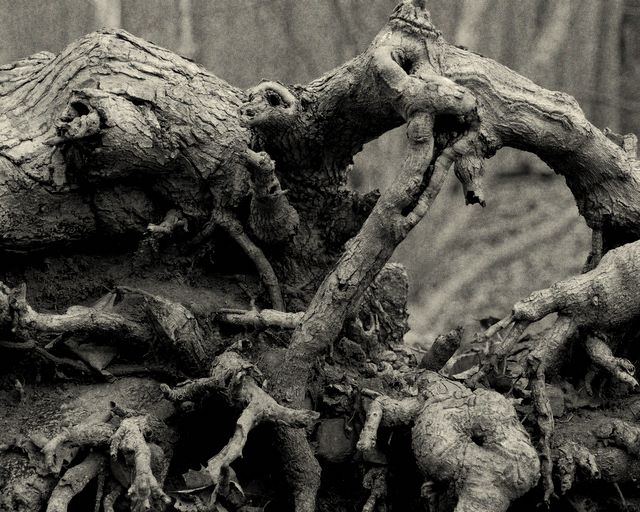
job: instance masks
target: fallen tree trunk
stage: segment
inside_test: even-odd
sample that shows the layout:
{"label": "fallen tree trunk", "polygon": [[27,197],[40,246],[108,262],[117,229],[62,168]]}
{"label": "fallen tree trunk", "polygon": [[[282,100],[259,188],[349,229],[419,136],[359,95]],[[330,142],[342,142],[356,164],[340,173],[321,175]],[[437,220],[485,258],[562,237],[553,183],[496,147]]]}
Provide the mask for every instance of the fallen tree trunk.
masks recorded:
{"label": "fallen tree trunk", "polygon": [[[503,478],[504,466],[485,464],[493,455],[478,448],[465,464],[491,468],[481,479],[457,468],[459,456],[431,474],[434,459],[450,440],[438,437],[439,428],[461,427],[467,409],[478,417],[465,427],[472,442],[481,446],[500,421],[489,413],[493,405],[511,419],[515,434],[499,440],[511,445],[509,457],[534,452],[509,400],[494,393],[475,391],[438,377],[443,393],[420,387],[414,359],[399,363],[398,346],[406,329],[406,276],[400,267],[386,265],[396,247],[428,212],[451,168],[462,183],[466,202],[484,204],[483,161],[505,145],[535,153],[565,178],[588,225],[594,230],[593,267],[607,250],[636,240],[640,232],[639,179],[634,137],[602,132],[589,123],[572,97],[541,88],[494,61],[448,44],[432,24],[422,1],[401,2],[366,52],[308,84],[292,86],[266,81],[247,91],[238,90],[187,60],[119,30],[86,35],[57,56],[42,53],[0,69],[0,247],[9,262],[0,278],[15,288],[0,288],[1,350],[42,359],[60,374],[88,373],[99,380],[106,396],[111,392],[117,358],[122,358],[132,373],[166,365],[165,381],[209,375],[188,385],[189,393],[165,387],[165,394],[180,405],[175,416],[210,409],[200,390],[224,395],[232,405],[245,407],[231,440],[219,455],[210,454],[208,468],[175,484],[180,466],[194,461],[184,456],[171,467],[172,442],[156,440],[174,415],[116,409],[99,421],[61,435],[58,417],[46,434],[57,442],[41,446],[47,455],[70,442],[83,459],[62,475],[62,465],[43,478],[31,474],[29,484],[42,490],[21,509],[37,511],[50,492],[59,511],[94,478],[110,481],[104,508],[112,506],[127,487],[133,509],[170,503],[185,510],[211,510],[217,500],[238,511],[249,504],[234,498],[233,464],[248,441],[248,430],[262,421],[276,423],[276,439],[297,512],[315,511],[318,490],[322,493],[320,468],[303,427],[312,424],[316,415],[294,409],[312,407],[323,413],[316,435],[318,455],[327,453],[322,437],[334,420],[363,411],[355,401],[370,378],[383,396],[376,404],[371,425],[395,414],[394,399],[410,406],[387,426],[414,425],[413,448],[424,478],[451,483],[459,510],[503,510],[536,484],[537,470],[523,478]],[[349,164],[365,143],[402,124],[406,124],[409,151],[392,185],[380,194],[361,195],[344,190]],[[372,493],[364,505],[370,509],[387,494],[384,472],[372,471],[364,482]],[[541,403],[547,354],[531,351],[540,373],[533,379],[534,401]],[[89,308],[71,309],[65,314],[37,312],[99,299],[107,288],[114,292]],[[12,485],[1,504],[8,510],[17,507],[22,486]],[[87,455],[88,447],[110,445],[110,471],[100,456]],[[31,440],[6,442],[7,448],[37,456]],[[369,426],[360,447],[375,454],[375,428]],[[12,434],[19,422],[12,416],[5,431]],[[166,477],[175,492],[170,499],[163,488]],[[177,433],[183,438],[194,425],[188,422]],[[45,262],[47,283],[37,284]],[[133,479],[120,477],[125,467],[134,472]],[[600,345],[599,360],[612,362]],[[547,441],[542,462],[552,459]],[[132,407],[147,411],[145,398]],[[21,281],[32,291],[29,305]],[[447,416],[447,403],[460,414]],[[14,389],[23,400],[20,379]],[[329,388],[341,397],[328,399]],[[424,499],[433,494],[426,483]]]}

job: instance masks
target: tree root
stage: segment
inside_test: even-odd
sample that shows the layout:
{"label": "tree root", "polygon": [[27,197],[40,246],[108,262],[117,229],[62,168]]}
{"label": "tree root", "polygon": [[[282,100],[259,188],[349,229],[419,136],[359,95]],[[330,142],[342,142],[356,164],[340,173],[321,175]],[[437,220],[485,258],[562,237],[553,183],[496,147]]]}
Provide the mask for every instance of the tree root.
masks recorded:
{"label": "tree root", "polygon": [[181,213],[177,210],[169,210],[160,224],[149,224],[147,227],[148,234],[157,239],[174,234],[179,229],[186,231],[188,226],[187,221]]}
{"label": "tree root", "polygon": [[72,359],[56,356],[44,347],[40,347],[35,341],[31,340],[32,341],[18,342],[0,341],[0,348],[15,350],[31,350],[39,356],[55,365],[82,373],[88,373],[92,370],[86,363],[82,363]]}
{"label": "tree root", "polygon": [[564,315],[559,315],[551,330],[544,338],[543,343],[537,345],[527,357],[527,363],[532,394],[532,401],[540,436],[539,440],[541,465],[541,472],[543,480],[544,496],[544,501],[548,504],[551,497],[554,493],[554,488],[552,476],[553,468],[553,461],[551,455],[551,440],[554,429],[554,421],[553,412],[546,391],[545,373],[553,359],[566,345],[576,326],[572,318]]}
{"label": "tree root", "polygon": [[370,450],[374,445],[378,425],[414,424],[412,431],[413,449],[417,464],[426,477],[446,480],[454,483],[458,496],[457,512],[505,512],[512,501],[530,490],[538,480],[539,464],[537,455],[511,404],[500,394],[486,390],[473,391],[458,383],[446,379],[430,371],[424,371],[418,381],[420,398],[405,400],[396,400],[378,396],[370,408],[358,445],[359,449]]}
{"label": "tree root", "polygon": [[[342,185],[343,165],[366,141],[406,120],[409,150],[400,176],[381,198],[363,228],[319,289],[300,326],[296,327],[279,379],[273,379],[279,400],[290,395],[297,406],[305,399],[305,386],[319,355],[335,340],[360,296],[395,248],[429,209],[453,162],[468,202],[484,202],[481,189],[482,158],[503,145],[513,145],[542,154],[555,168],[563,171],[591,228],[606,221],[618,235],[638,234],[637,190],[637,161],[625,156],[587,121],[572,99],[539,88],[490,61],[446,44],[433,26],[421,0],[402,2],[368,52],[310,85],[288,90],[285,86],[261,85],[253,92],[276,93],[279,124],[273,123],[254,140],[276,147],[283,138],[295,151],[279,151],[279,159],[319,159],[317,182],[307,170],[299,182],[309,187],[325,179],[336,191]],[[42,102],[30,123],[4,121],[5,140],[16,141],[5,164],[10,175],[26,176],[39,185],[41,163],[51,161],[52,176],[45,184],[67,175],[74,158],[65,159],[58,149],[42,153],[37,149],[49,134],[35,133],[48,125],[42,117],[76,86],[86,88],[74,95],[50,145],[102,136],[104,144],[91,154],[90,189],[145,173],[175,175],[184,162],[211,184],[228,171],[219,190],[211,189],[213,204],[226,203],[223,194],[235,195],[227,202],[237,208],[246,197],[236,189],[245,171],[236,152],[252,138],[234,113],[244,95],[181,59],[119,31],[86,38],[46,68],[8,84],[7,95],[31,80],[49,88],[51,102]],[[25,211],[10,223],[3,246],[21,248],[86,238],[97,231],[101,219],[87,213],[87,220],[61,227],[52,235],[36,224],[40,214]],[[212,223],[225,229],[255,263],[276,309],[285,309],[277,280],[264,254],[244,232],[237,219],[215,218]],[[488,407],[481,415],[493,421],[490,395],[455,388],[453,396],[435,399],[435,391],[424,399],[430,414],[417,414],[426,427],[432,416],[446,416],[450,410],[431,410],[448,401],[453,410]],[[144,425],[125,418],[119,445],[133,451],[135,460],[148,467],[151,449],[134,448],[144,442]],[[587,325],[576,316],[576,311],[552,305],[577,324],[607,328],[628,313],[606,314]],[[544,401],[546,357],[533,362],[540,411],[549,405]],[[474,482],[456,473],[462,482],[460,510],[474,500],[487,504],[473,495],[485,480]],[[231,397],[243,390],[245,367],[220,385]],[[515,311],[511,340],[502,346],[506,354],[524,324],[537,316]],[[452,414],[446,426],[464,424],[472,441],[478,424]],[[248,403],[246,420],[252,424],[259,413],[251,408],[255,396],[233,397]],[[158,128],[169,119],[191,128],[192,133]],[[268,210],[284,209],[283,194],[268,198]],[[243,108],[255,128],[268,115]],[[433,137],[444,117],[456,128]],[[429,429],[415,440],[430,453]],[[55,220],[71,219],[74,206],[49,217]],[[103,80],[85,80],[98,61]],[[312,507],[314,488],[310,488],[299,511]],[[602,308],[603,296],[587,294],[586,301]],[[140,486],[141,501],[153,486],[148,477]],[[292,440],[304,445],[304,433],[286,431]],[[55,187],[51,187],[65,203],[67,184]],[[615,290],[638,274],[637,269],[622,277]],[[207,97],[214,88],[225,101],[211,102]],[[285,124],[299,114],[311,121]],[[225,111],[220,129],[212,118]],[[14,99],[8,98],[8,109],[14,107],[24,90]],[[192,116],[194,104],[200,106],[201,116]],[[186,96],[197,101],[180,106]],[[82,186],[76,194],[85,204]],[[63,65],[69,60],[79,63],[77,67]],[[230,209],[213,216],[231,216]],[[267,231],[252,220],[257,232]],[[153,190],[171,188],[163,182]],[[155,96],[164,98],[164,104],[156,103]],[[42,71],[55,78],[47,82]],[[334,172],[338,179],[325,178]]]}
{"label": "tree root", "polygon": [[583,268],[583,273],[588,272],[592,270],[597,267],[601,260],[604,253],[604,246],[602,229],[592,229],[592,235],[591,246],[589,254]]}
{"label": "tree root", "polygon": [[88,424],[82,424],[64,429],[56,436],[46,443],[42,449],[47,469],[55,473],[59,473],[66,460],[70,460],[75,452],[82,447],[106,447],[117,430],[114,426],[108,423],[90,423]]}
{"label": "tree root", "polygon": [[[554,428],[554,419],[546,393],[545,372],[562,350],[578,326],[589,328],[593,334],[584,342],[587,353],[594,363],[610,372],[614,377],[635,387],[638,383],[633,376],[635,370],[629,361],[614,357],[610,349],[601,338],[603,332],[609,331],[630,321],[640,313],[639,278],[640,242],[634,242],[608,252],[594,269],[583,274],[558,282],[550,288],[534,292],[527,298],[515,304],[512,313],[488,329],[481,338],[487,341],[484,355],[478,369],[468,381],[473,386],[510,353],[528,325],[552,313],[559,313],[558,319],[542,343],[529,354],[527,361],[534,409],[540,434],[539,442],[545,502],[548,502],[554,490],[552,476],[553,465],[550,446]],[[451,367],[465,354],[456,354],[446,366]],[[594,251],[598,252],[600,239],[594,234]],[[504,337],[496,341],[495,337],[508,328],[512,328]],[[596,260],[599,255],[594,253],[592,260]]]}
{"label": "tree root", "polygon": [[[413,445],[419,467],[430,477],[455,481],[458,497],[457,512],[484,511],[505,511],[513,500],[521,496],[534,487],[538,479],[539,469],[537,455],[512,406],[503,396],[487,390],[476,390],[472,395],[460,399],[452,398],[426,407],[417,419],[414,427]],[[454,434],[460,428],[463,434]]]}
{"label": "tree root", "polygon": [[[369,73],[380,95],[385,98],[397,116],[405,119],[408,142],[407,154],[401,169],[393,183],[381,196],[359,232],[347,245],[344,253],[318,289],[305,315],[303,323],[293,334],[291,346],[277,385],[292,396],[303,397],[301,375],[309,375],[309,370],[317,358],[338,336],[348,315],[354,310],[363,293],[390,258],[395,248],[426,214],[437,196],[455,161],[463,157],[472,145],[468,139],[473,139],[478,123],[476,99],[467,89],[442,76],[426,62],[408,73],[406,67],[412,68],[424,54],[425,46],[434,42],[420,34],[418,39],[401,30],[371,48]],[[434,154],[434,121],[439,114],[446,114],[456,117],[467,131]],[[260,115],[253,115],[252,126],[268,131],[280,123],[287,122],[280,109],[268,109],[268,98],[256,95],[251,102],[251,109],[260,104]]]}
{"label": "tree root", "polygon": [[640,428],[628,421],[616,418],[612,418],[602,422],[597,426],[596,434],[600,439],[604,439],[615,445],[623,448],[629,453],[640,458]]}
{"label": "tree root", "polygon": [[[552,475],[553,471],[553,463],[551,451],[551,442],[554,430],[554,417],[546,390],[546,381],[545,374],[548,367],[553,364],[554,360],[567,344],[576,329],[576,323],[572,317],[560,314],[552,327],[542,339],[543,341],[530,352],[526,361],[526,371],[529,378],[533,408],[539,432],[539,449],[544,492],[544,501],[548,504],[554,490]],[[487,329],[481,339],[492,342],[494,336],[511,327],[505,337],[484,347],[484,353],[478,366],[460,374],[460,377],[467,377],[470,372],[471,377],[466,379],[470,386],[476,387],[480,380],[492,370],[497,369],[498,363],[509,354],[524,331],[530,323],[529,319],[521,320],[516,313],[512,313]],[[464,353],[454,355],[445,368],[449,370],[455,367],[455,363],[465,357]]]}
{"label": "tree root", "polygon": [[97,484],[95,501],[94,506],[94,512],[99,512],[104,498],[104,489],[106,481],[106,477],[105,472],[100,472],[97,476]]}
{"label": "tree root", "polygon": [[387,397],[378,397],[371,403],[367,412],[366,421],[362,429],[357,445],[357,449],[364,453],[371,452],[375,450],[377,443],[377,438],[378,430],[384,417],[388,418],[392,416],[388,413],[385,417],[383,403]]}
{"label": "tree root", "polygon": [[[379,395],[370,403],[367,413],[366,421],[362,429],[357,445],[357,449],[362,452],[366,458],[368,454],[374,453],[377,448],[377,437],[379,426],[393,426],[410,425],[417,416],[424,405],[423,399],[417,398],[394,399],[385,395]],[[363,390],[363,393],[367,394],[368,390]]]}
{"label": "tree root", "polygon": [[348,338],[360,344],[366,352],[372,355],[381,350],[390,349],[403,343],[404,335],[409,331],[408,320],[407,303],[409,291],[409,280],[405,267],[397,263],[386,263],[372,282],[367,288],[355,308],[347,318],[344,327],[344,332]]}
{"label": "tree root", "polygon": [[[633,242],[607,252],[595,268],[583,274],[557,282],[552,287],[534,292],[530,296],[514,305],[512,313],[486,330],[482,337],[488,344],[484,361],[473,380],[474,383],[484,376],[495,362],[507,356],[512,350],[525,329],[532,323],[540,320],[550,314],[555,313],[571,318],[575,325],[587,327],[596,332],[605,333],[623,325],[640,315],[640,242]],[[499,333],[511,327],[511,331],[498,341],[494,339]],[[630,373],[624,369],[625,364],[615,360],[616,367],[622,365],[622,373]],[[601,346],[596,343],[596,360],[601,354]],[[615,362],[606,358],[605,364],[609,365]],[[620,373],[620,377],[632,383]]]}
{"label": "tree root", "polygon": [[276,429],[276,439],[284,475],[287,483],[291,490],[294,501],[294,508],[296,512],[316,512],[316,497],[321,484],[321,468],[307,439],[306,433],[301,429],[294,429],[279,425]]}
{"label": "tree root", "polygon": [[637,316],[640,312],[640,242],[633,242],[607,252],[593,270],[556,283],[550,288],[534,292],[527,298],[515,304],[513,310],[513,320],[523,322],[535,322],[552,313],[556,312],[572,317],[577,324],[604,331],[623,325]]}
{"label": "tree root", "polygon": [[49,314],[36,312],[26,301],[26,284],[7,292],[7,288],[0,289],[0,303],[6,303],[6,308],[0,307],[0,311],[5,310],[10,314],[13,326],[12,330],[19,339],[28,340],[34,339],[39,334],[64,334],[81,333],[92,334],[101,333],[138,342],[145,343],[149,341],[149,333],[143,326],[120,315],[92,307],[76,306],[70,307],[65,314]]}
{"label": "tree root", "polygon": [[[81,424],[65,429],[45,444],[42,449],[46,469],[53,474],[59,474],[66,462],[70,462],[81,449],[89,448],[94,449],[80,464],[73,466],[66,471],[52,495],[47,512],[64,512],[70,500],[86,486],[88,482],[105,470],[107,458],[102,450],[108,447],[111,457],[111,471],[115,480],[111,483],[111,489],[102,499],[105,511],[112,510],[115,501],[123,491],[117,480],[129,487],[128,495],[131,501],[131,510],[138,512],[151,509],[160,510],[171,501],[162,489],[159,479],[163,480],[168,466],[164,450],[154,443],[148,443],[145,437],[153,435],[159,438],[166,438],[166,428],[163,422],[148,415],[141,415],[113,404],[111,412],[107,414],[99,421]],[[132,468],[133,477],[130,481],[128,467]]]}
{"label": "tree root", "polygon": [[[192,312],[181,304],[139,289],[122,286],[102,298],[92,307],[72,306],[63,314],[45,314],[36,312],[26,301],[25,286],[12,290],[0,284],[0,315],[6,310],[7,321],[4,322],[18,341],[0,341],[0,348],[31,351],[57,365],[85,373],[92,372],[103,379],[112,380],[114,375],[102,367],[98,367],[90,357],[86,357],[82,348],[84,340],[93,336],[109,337],[109,341],[116,339],[119,345],[126,340],[146,348],[151,344],[155,334],[179,356],[178,360],[191,370],[201,373],[217,349],[206,338],[205,333]],[[143,312],[148,322],[133,320],[114,312],[114,300],[127,294],[143,297]],[[75,354],[83,362],[54,355],[51,350],[59,344],[62,339],[67,349]],[[131,371],[149,371],[139,366]],[[54,338],[48,345],[42,346],[49,338]],[[116,373],[127,370],[120,368]],[[0,316],[0,326],[4,319]]]}
{"label": "tree root", "polygon": [[[125,456],[125,460],[134,467],[134,476],[128,490],[128,495],[131,500],[133,512],[142,512],[151,508],[152,503],[154,503],[154,510],[160,510],[171,502],[170,498],[166,495],[152,470],[152,455],[150,447],[144,436],[152,431],[149,415],[125,417],[111,440],[110,451],[112,460],[117,460],[121,451]],[[133,457],[133,465],[128,459]]]}
{"label": "tree root", "polygon": [[114,506],[116,501],[122,494],[124,490],[120,484],[114,480],[111,480],[111,487],[108,493],[104,496],[103,501],[103,508],[104,512],[114,512]]}
{"label": "tree root", "polygon": [[278,279],[272,266],[261,249],[252,241],[246,233],[242,225],[233,214],[224,210],[214,210],[209,221],[200,234],[191,242],[195,245],[201,244],[204,240],[210,237],[216,227],[222,228],[241,248],[254,264],[269,295],[271,302],[272,308],[281,311],[285,311],[284,302]]}
{"label": "tree root", "polygon": [[554,423],[553,412],[546,391],[546,387],[544,371],[538,369],[534,374],[530,376],[530,384],[535,415],[539,433],[539,450],[541,465],[540,467],[544,492],[544,501],[548,506],[550,499],[554,494],[554,486],[552,477],[553,467],[550,444],[554,429]]}
{"label": "tree root", "polygon": [[439,494],[437,490],[437,486],[436,482],[432,480],[426,479],[422,484],[420,493],[422,501],[424,506],[425,512],[438,512]]}
{"label": "tree root", "polygon": [[370,491],[369,496],[363,507],[362,512],[386,512],[386,506],[385,501],[387,494],[387,469],[383,467],[384,468],[373,468],[367,471],[363,479],[363,487]]}
{"label": "tree root", "polygon": [[266,152],[257,153],[247,148],[247,166],[252,174],[253,191],[250,208],[249,225],[258,239],[266,243],[284,242],[290,239],[296,233],[299,223],[299,217],[297,212],[290,204],[275,173],[275,164]]}
{"label": "tree root", "polygon": [[[478,148],[472,144],[478,124],[476,97],[465,88],[442,76],[425,54],[437,43],[433,29],[426,38],[424,30],[405,30],[402,19],[415,20],[427,27],[432,27],[422,9],[403,3],[395,12],[388,31],[372,46],[365,61],[368,67],[363,76],[383,101],[390,114],[407,122],[408,151],[401,169],[393,183],[381,196],[358,234],[347,243],[344,253],[318,289],[306,312],[302,323],[294,332],[283,363],[270,381],[280,401],[290,401],[299,407],[304,401],[307,381],[317,360],[338,337],[348,316],[353,313],[364,292],[392,255],[395,248],[426,214],[438,194],[454,163],[473,149],[476,157]],[[249,103],[241,108],[246,122],[259,133],[265,133],[265,139],[273,131],[300,130],[299,99],[280,84],[268,83],[251,92]],[[442,114],[453,116],[461,126],[460,135],[456,134],[437,147],[434,140],[435,119]],[[462,169],[469,172],[468,184],[480,182],[480,176],[471,176],[471,169]],[[275,95],[279,107],[272,107],[270,95]]]}
{"label": "tree root", "polygon": [[294,329],[299,326],[304,316],[304,312],[292,313],[268,309],[259,310],[222,309],[217,312],[216,317],[217,320],[225,323],[262,329],[270,327],[285,329]]}
{"label": "tree root", "polygon": [[420,367],[432,371],[439,371],[451,358],[460,346],[462,335],[462,328],[458,327],[445,334],[442,334],[436,337],[428,351],[423,357],[420,363]]}
{"label": "tree root", "polygon": [[161,240],[175,234],[180,230],[188,232],[188,221],[180,211],[175,209],[171,209],[166,214],[163,220],[158,224],[149,223],[147,227],[143,238],[140,243],[139,252],[146,246],[149,247],[154,254],[159,252],[160,244]]}
{"label": "tree root", "polygon": [[626,484],[640,479],[640,432],[636,420],[638,399],[637,395],[631,395],[615,402],[609,409],[587,407],[556,421],[552,454],[554,458],[555,471],[559,477],[560,489],[562,491],[563,467],[568,459],[573,458],[576,471],[569,472],[584,481],[595,478],[602,482]]}
{"label": "tree root", "polygon": [[[585,342],[585,348],[588,356],[595,365],[607,371],[615,378],[629,385],[633,388],[638,387],[638,381],[634,378],[635,370],[634,366],[628,359],[614,357],[610,347],[602,337],[597,335],[591,335],[586,337]],[[591,388],[590,383],[587,383],[588,388]]]}
{"label": "tree root", "polygon": [[578,472],[582,472],[591,479],[599,479],[600,473],[597,462],[594,455],[585,447],[577,443],[569,441],[564,443],[557,448],[557,455],[555,463],[560,477],[560,493],[564,494],[572,488],[576,479]]}
{"label": "tree root", "polygon": [[104,454],[93,452],[88,455],[83,461],[69,469],[60,480],[54,489],[49,499],[46,512],[66,512],[69,504],[74,496],[80,493],[90,481],[97,477],[100,473],[104,471],[107,465],[107,459]]}
{"label": "tree root", "polygon": [[147,314],[151,319],[156,332],[181,356],[192,369],[200,370],[210,359],[213,349],[206,339],[205,333],[192,312],[181,304],[139,289],[127,287],[118,287],[119,292],[139,295],[143,298]]}
{"label": "tree root", "polygon": [[[396,346],[402,342],[404,334],[408,331],[407,316],[408,277],[403,266],[396,263],[387,263],[368,288],[345,322],[344,333],[349,339],[358,343],[369,353]],[[221,309],[216,312],[216,319],[221,322],[239,326],[260,329],[272,328],[281,329],[297,329],[301,324],[306,312],[286,312],[269,309],[258,310],[254,308],[249,310],[237,309]],[[367,321],[369,325],[365,328]]]}
{"label": "tree root", "polygon": [[256,383],[259,374],[256,368],[235,352],[227,351],[216,358],[213,364],[210,377],[187,382],[173,390],[164,384],[162,390],[168,399],[175,402],[196,400],[212,392],[223,393],[232,404],[245,407],[236,423],[235,432],[225,447],[207,462],[207,469],[212,485],[217,487],[225,480],[229,466],[241,455],[249,434],[256,425],[266,422],[296,428],[309,427],[319,416],[316,412],[307,410],[298,410],[285,407],[279,404]]}

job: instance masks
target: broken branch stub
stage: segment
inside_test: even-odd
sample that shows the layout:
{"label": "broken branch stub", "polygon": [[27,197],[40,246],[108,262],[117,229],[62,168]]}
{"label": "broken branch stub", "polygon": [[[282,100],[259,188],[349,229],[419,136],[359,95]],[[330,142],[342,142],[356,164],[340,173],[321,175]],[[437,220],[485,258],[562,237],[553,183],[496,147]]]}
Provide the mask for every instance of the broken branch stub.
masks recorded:
{"label": "broken branch stub", "polygon": [[291,205],[286,196],[286,191],[282,190],[280,182],[275,173],[275,164],[265,152],[256,153],[248,148],[247,153],[248,168],[251,172],[251,179],[253,187],[248,223],[256,237],[263,242],[270,244],[289,241],[293,236],[298,228],[300,220],[297,212]]}

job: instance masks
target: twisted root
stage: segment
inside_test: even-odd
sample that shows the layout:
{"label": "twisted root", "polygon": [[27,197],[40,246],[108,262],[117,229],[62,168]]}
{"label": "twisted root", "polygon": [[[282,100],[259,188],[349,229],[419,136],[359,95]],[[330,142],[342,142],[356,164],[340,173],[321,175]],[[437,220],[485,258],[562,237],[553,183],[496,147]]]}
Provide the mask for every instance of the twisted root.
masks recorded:
{"label": "twisted root", "polygon": [[148,415],[124,418],[111,440],[110,451],[112,460],[117,461],[120,451],[124,454],[126,459],[133,458],[134,476],[128,491],[128,495],[131,500],[133,512],[140,512],[151,509],[152,501],[154,504],[154,510],[159,510],[158,506],[163,507],[171,502],[170,498],[166,495],[152,470],[152,453],[151,448],[144,436],[151,431],[150,420]]}
{"label": "twisted root", "polygon": [[587,354],[595,365],[610,373],[613,377],[629,385],[633,388],[638,387],[638,382],[634,377],[635,371],[635,367],[629,360],[613,356],[612,350],[601,336],[591,335],[586,338],[585,343],[585,347]]}
{"label": "twisted root", "polygon": [[66,512],[73,497],[80,493],[88,483],[105,470],[107,463],[107,459],[104,454],[93,452],[88,455],[83,461],[69,469],[60,480],[54,489],[49,499],[46,512]]}
{"label": "twisted root", "polygon": [[268,422],[295,428],[310,427],[319,416],[315,411],[290,409],[279,404],[257,384],[255,379],[258,375],[258,370],[235,352],[227,351],[215,359],[210,377],[187,382],[173,390],[166,385],[161,388],[170,401],[192,401],[213,392],[224,393],[231,403],[245,407],[236,423],[235,432],[225,447],[207,462],[207,470],[211,479],[211,484],[217,488],[225,479],[230,465],[241,456],[251,430],[260,423]]}
{"label": "twisted root", "polygon": [[370,409],[358,445],[361,450],[372,449],[378,425],[409,424],[415,422],[412,431],[412,445],[418,466],[426,476],[454,482],[458,497],[457,512],[506,511],[512,501],[521,496],[535,486],[539,473],[538,457],[510,402],[498,393],[481,389],[474,391],[431,372],[424,372],[419,380],[420,398],[415,399],[395,400],[385,397],[377,397]]}
{"label": "twisted root", "polygon": [[[484,360],[473,379],[473,385],[487,373],[495,362],[509,355],[525,329],[532,323],[540,320],[550,314],[555,313],[571,318],[576,325],[589,328],[595,332],[606,332],[623,325],[640,315],[640,242],[633,242],[607,252],[596,267],[586,273],[557,282],[549,288],[537,291],[514,305],[511,313],[485,331],[481,338],[487,342]],[[629,365],[604,353],[602,345],[595,342],[589,342],[587,348],[595,358],[594,362],[609,370],[620,379],[631,384]],[[498,336],[505,331],[508,333],[503,337]]]}
{"label": "twisted root", "polygon": [[564,494],[573,487],[578,471],[580,471],[592,478],[596,479],[600,477],[600,472],[595,457],[586,447],[574,442],[566,442],[557,448],[558,454],[556,464],[560,478],[560,488],[561,494]]}
{"label": "twisted root", "polygon": [[380,512],[386,512],[386,506],[384,502],[387,495],[387,472],[386,468],[371,468],[365,475],[363,479],[363,487],[371,492],[361,512],[374,512],[377,510]]}
{"label": "twisted root", "polygon": [[[131,509],[136,512],[153,509],[158,510],[170,502],[152,469],[152,462],[165,462],[165,455],[161,448],[153,443],[148,444],[145,438],[165,424],[148,415],[136,415],[131,411],[127,411],[114,404],[111,413],[104,416],[104,422],[84,423],[65,429],[45,444],[42,449],[47,470],[58,475],[62,470],[65,462],[71,461],[82,448],[96,448],[80,463],[68,469],[57,485],[49,501],[47,512],[64,512],[72,498],[81,491],[95,476],[103,476],[107,466],[107,456],[99,449],[109,447],[112,460],[111,469],[116,479],[127,481],[128,475],[123,477],[118,455],[123,453],[126,466],[133,466],[135,473],[128,492],[131,502]],[[122,488],[114,481],[110,492],[103,498],[105,511],[112,510],[116,499],[120,496]],[[119,426],[115,426],[112,422],[118,416],[122,418]]]}

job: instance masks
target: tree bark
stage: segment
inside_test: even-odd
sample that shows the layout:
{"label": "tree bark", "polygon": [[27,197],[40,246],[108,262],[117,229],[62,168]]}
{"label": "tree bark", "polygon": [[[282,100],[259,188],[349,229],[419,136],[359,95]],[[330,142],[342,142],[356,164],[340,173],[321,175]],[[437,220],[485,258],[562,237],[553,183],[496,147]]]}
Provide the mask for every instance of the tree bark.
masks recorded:
{"label": "tree bark", "polygon": [[[94,478],[109,480],[108,507],[126,487],[132,509],[171,502],[203,511],[212,497],[231,506],[234,485],[231,464],[241,455],[251,429],[262,421],[276,423],[275,436],[297,512],[315,511],[321,469],[304,431],[318,415],[294,409],[312,406],[325,412],[319,433],[337,416],[354,413],[356,395],[374,397],[363,434],[367,461],[381,460],[375,446],[378,425],[412,427],[413,449],[429,498],[432,479],[450,482],[460,510],[504,510],[536,484],[535,449],[508,399],[494,392],[474,390],[423,369],[397,345],[406,330],[406,274],[387,261],[412,228],[426,215],[452,168],[462,184],[467,202],[484,204],[483,161],[505,145],[537,154],[565,179],[583,216],[596,235],[591,265],[597,265],[604,251],[620,246],[595,269],[524,300],[492,332],[516,323],[506,340],[491,345],[497,355],[508,358],[525,325],[554,311],[560,312],[558,336],[531,351],[533,405],[542,433],[543,463],[550,468],[553,412],[545,396],[544,368],[569,339],[567,326],[623,328],[636,318],[633,289],[632,270],[640,231],[640,187],[634,137],[600,131],[588,121],[572,97],[544,89],[494,61],[445,42],[420,0],[402,2],[365,52],[304,86],[265,82],[242,92],[190,61],[118,29],[85,36],[58,55],[40,53],[0,69],[0,251],[12,258],[0,277],[15,287],[0,287],[0,350],[17,352],[68,372],[88,373],[101,381],[86,396],[79,390],[72,400],[91,401],[92,394],[117,392],[116,355],[130,365],[121,372],[150,372],[158,359],[174,386],[178,375],[202,378],[163,392],[177,407],[156,396],[110,406],[107,415],[89,406],[65,431],[56,418],[42,447],[35,440],[7,442],[3,449],[45,455],[47,478],[32,473],[20,483],[42,489],[23,509],[36,511],[51,491],[59,511]],[[231,405],[244,407],[230,441],[201,471],[185,474],[186,495],[168,496],[163,488],[178,430],[183,443],[193,423],[182,430],[168,418],[211,407],[210,394],[223,396]],[[348,168],[364,144],[404,123],[408,142],[405,159],[390,186],[380,194],[361,195],[345,190]],[[56,286],[74,288],[61,302],[95,304],[60,312],[38,312],[47,302],[47,288],[38,287],[34,261],[61,276]],[[619,376],[630,368],[602,344],[586,346],[593,360]],[[472,456],[437,457],[451,440],[438,432],[459,428]],[[615,440],[633,453],[633,429],[612,419]],[[586,442],[561,453],[565,469],[582,457],[595,446]],[[365,479],[372,493],[368,507],[386,495],[380,471]],[[520,455],[531,462],[519,476],[507,475],[507,468]],[[86,287],[72,282],[106,269],[109,276]],[[88,449],[108,447],[112,463],[109,469]],[[15,506],[21,485],[14,485],[1,504],[8,510]],[[484,451],[492,442],[509,448],[500,456]],[[69,274],[68,253],[84,265]],[[511,429],[502,430],[498,411],[503,411]],[[259,276],[263,285],[248,276],[231,283],[229,275]],[[35,289],[28,303],[22,280]],[[18,379],[14,385],[21,401],[25,388]],[[87,457],[62,475],[63,465]],[[328,452],[318,432],[318,453]],[[19,425],[12,415],[7,432]],[[340,397],[329,399],[327,387]]]}

